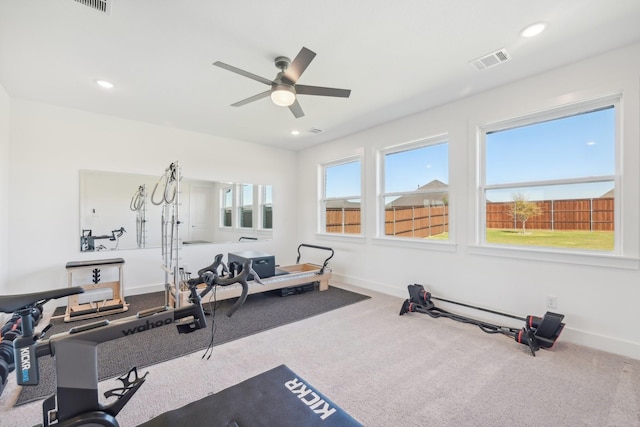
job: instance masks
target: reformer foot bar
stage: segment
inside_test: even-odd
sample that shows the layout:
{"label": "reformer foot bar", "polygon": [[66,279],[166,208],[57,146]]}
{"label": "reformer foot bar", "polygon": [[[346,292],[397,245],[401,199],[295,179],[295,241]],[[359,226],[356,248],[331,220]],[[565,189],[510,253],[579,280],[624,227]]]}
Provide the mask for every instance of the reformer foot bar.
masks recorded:
{"label": "reformer foot bar", "polygon": [[[426,291],[421,284],[408,285],[409,298],[404,301],[399,314],[401,315],[414,312],[426,314],[434,318],[445,317],[459,322],[473,324],[477,326],[484,332],[492,334],[497,333],[512,337],[517,342],[528,346],[533,356],[535,356],[535,352],[541,348],[551,348],[566,325],[562,322],[564,315],[547,311],[542,318],[530,315],[524,318],[478,307],[458,302],[432,296],[430,292]],[[524,321],[526,325],[520,329],[504,326],[500,326],[452,313],[435,306],[432,300],[437,300],[491,313],[502,316]]]}

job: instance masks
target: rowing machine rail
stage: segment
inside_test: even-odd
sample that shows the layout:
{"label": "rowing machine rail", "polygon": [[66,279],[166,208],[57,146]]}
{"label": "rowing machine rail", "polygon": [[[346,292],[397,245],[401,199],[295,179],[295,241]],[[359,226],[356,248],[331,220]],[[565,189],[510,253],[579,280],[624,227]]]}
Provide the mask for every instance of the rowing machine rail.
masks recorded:
{"label": "rowing machine rail", "polygon": [[[551,348],[561,333],[565,325],[562,321],[565,315],[551,312],[547,312],[542,318],[530,315],[525,318],[519,317],[458,302],[434,297],[419,284],[408,285],[409,298],[404,301],[399,314],[415,312],[426,314],[434,318],[444,317],[464,323],[474,324],[487,333],[498,333],[511,337],[517,342],[528,346],[533,356],[535,356],[535,352],[541,348]],[[433,300],[438,300],[519,320],[525,321],[525,326],[520,329],[497,325],[449,312],[435,306]]]}

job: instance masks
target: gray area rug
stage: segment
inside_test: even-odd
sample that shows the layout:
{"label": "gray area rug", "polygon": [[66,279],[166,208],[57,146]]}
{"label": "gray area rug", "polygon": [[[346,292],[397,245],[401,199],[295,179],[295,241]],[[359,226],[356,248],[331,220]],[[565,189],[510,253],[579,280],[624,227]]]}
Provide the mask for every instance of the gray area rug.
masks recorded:
{"label": "gray area rug", "polygon": [[[364,300],[370,297],[332,286],[326,291],[315,291],[282,297],[272,293],[250,295],[244,305],[230,319],[226,314],[236,299],[222,301],[214,304],[204,301],[205,310],[215,311],[213,323],[211,316],[207,316],[207,328],[188,334],[178,334],[176,327],[165,327],[99,344],[98,351],[99,380],[120,376],[134,366],[140,368],[173,359],[187,354],[206,349],[211,341],[213,332],[213,344],[217,345],[300,320]],[[130,304],[129,311],[94,319],[66,323],[61,319],[55,319],[51,322],[53,326],[48,332],[48,336],[64,332],[73,327],[105,319],[115,319],[130,316],[145,309],[164,305],[164,291],[149,294],[126,297],[126,301]],[[55,372],[52,358],[46,357],[39,360],[40,374],[40,382],[37,386],[23,387],[15,404],[16,406],[47,397],[55,392]],[[58,308],[54,316],[64,313],[64,308]]]}

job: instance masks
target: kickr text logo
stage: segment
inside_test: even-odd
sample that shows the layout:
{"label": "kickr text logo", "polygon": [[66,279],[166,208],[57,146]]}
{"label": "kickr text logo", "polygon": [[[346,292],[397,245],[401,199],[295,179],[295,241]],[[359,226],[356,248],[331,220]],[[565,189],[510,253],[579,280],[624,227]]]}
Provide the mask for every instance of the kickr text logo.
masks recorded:
{"label": "kickr text logo", "polygon": [[20,361],[22,373],[22,382],[28,383],[30,379],[29,372],[31,368],[31,356],[29,348],[24,348],[20,349]]}
{"label": "kickr text logo", "polygon": [[304,383],[296,378],[286,382],[285,387],[289,390],[303,403],[311,409],[314,413],[319,415],[322,420],[324,420],[334,413],[337,410],[334,408],[330,408],[329,404]]}

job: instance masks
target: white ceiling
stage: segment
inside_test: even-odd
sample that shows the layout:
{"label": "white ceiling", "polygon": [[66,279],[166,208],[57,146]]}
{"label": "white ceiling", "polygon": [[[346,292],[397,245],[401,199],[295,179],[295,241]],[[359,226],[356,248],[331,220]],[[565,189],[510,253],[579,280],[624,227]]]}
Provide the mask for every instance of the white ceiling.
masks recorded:
{"label": "white ceiling", "polygon": [[[110,14],[100,13],[73,0],[0,0],[0,83],[11,96],[140,121],[297,150],[324,142],[521,78],[529,76],[640,40],[640,0],[440,0],[362,1],[242,0],[229,1],[199,0],[111,0]],[[275,56],[295,57],[303,45],[318,54],[297,83],[351,89],[350,99],[299,95],[305,117],[296,119],[287,108],[274,106],[268,98],[237,108],[230,104],[267,90],[268,86],[211,65],[218,60],[272,80],[276,76]],[[478,71],[468,62],[504,47],[512,59],[495,67]],[[536,21],[548,21],[549,29],[535,39],[519,38],[520,29]],[[117,86],[108,91],[95,85],[97,79],[109,80]],[[295,128],[302,132],[294,137],[288,133]],[[314,128],[324,132],[317,134],[308,131]]]}

